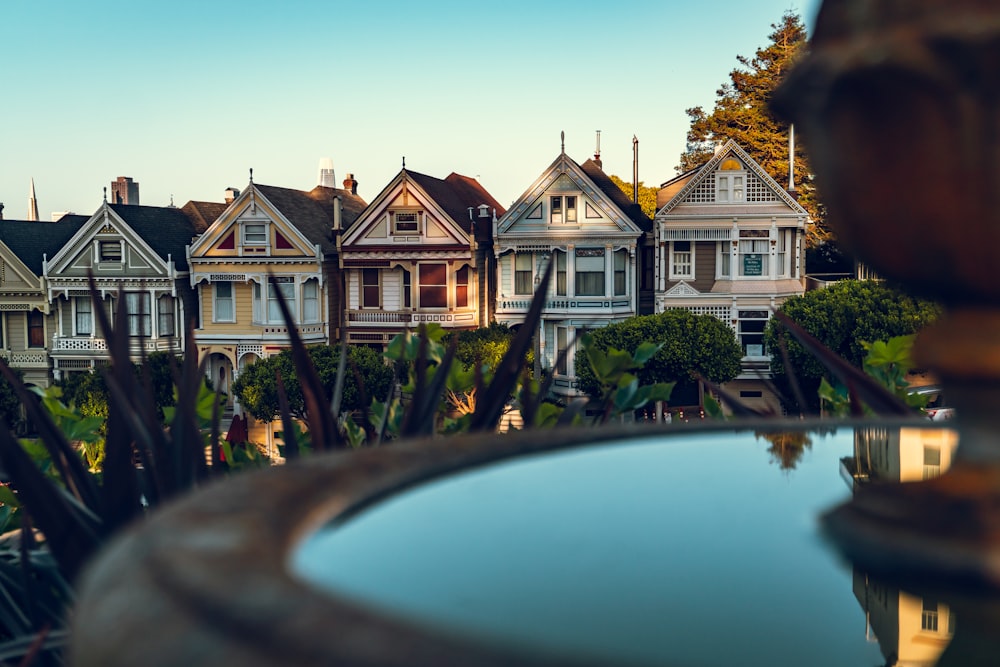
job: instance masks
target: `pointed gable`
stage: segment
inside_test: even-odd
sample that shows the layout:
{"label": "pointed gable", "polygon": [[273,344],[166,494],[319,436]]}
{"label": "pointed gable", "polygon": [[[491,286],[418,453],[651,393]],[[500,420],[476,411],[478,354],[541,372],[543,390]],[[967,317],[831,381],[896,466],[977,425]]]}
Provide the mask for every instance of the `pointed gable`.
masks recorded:
{"label": "pointed gable", "polygon": [[[348,251],[352,247],[391,245],[461,246],[468,247],[471,233],[481,240],[491,240],[493,215],[503,215],[504,209],[475,179],[454,173],[442,179],[404,169],[388,184],[344,235],[343,248]],[[488,224],[481,224],[483,210],[487,211]]]}
{"label": "pointed gable", "polygon": [[112,204],[108,207],[145,241],[164,263],[171,258],[178,270],[185,272],[188,268],[185,249],[200,232],[198,223],[190,217],[186,210],[172,207],[159,207],[117,204]]}
{"label": "pointed gable", "polygon": [[738,145],[730,139],[713,157],[700,167],[663,184],[657,196],[658,211],[657,216],[670,214],[681,215],[715,214],[719,215],[772,214],[786,214],[806,215],[805,210]]}
{"label": "pointed gable", "polygon": [[539,234],[544,235],[565,233],[617,233],[638,234],[651,229],[652,221],[614,183],[592,159],[580,166],[563,152],[511,207],[498,224],[498,234]]}
{"label": "pointed gable", "polygon": [[35,221],[0,220],[0,240],[25,267],[36,276],[41,276],[44,259],[51,259],[88,220],[88,216],[67,214],[54,223],[47,223]]}

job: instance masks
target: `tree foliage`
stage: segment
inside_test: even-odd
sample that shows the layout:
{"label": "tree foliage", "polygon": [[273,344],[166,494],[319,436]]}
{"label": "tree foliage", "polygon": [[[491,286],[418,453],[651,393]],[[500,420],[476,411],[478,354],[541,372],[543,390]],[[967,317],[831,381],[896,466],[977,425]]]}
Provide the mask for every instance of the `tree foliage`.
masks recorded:
{"label": "tree foliage", "polygon": [[[4,379],[0,378],[0,418],[9,426],[14,427],[22,421],[21,408],[21,403],[16,394],[13,387]],[[19,380],[23,380],[23,372],[18,369],[12,369]]]}
{"label": "tree foliage", "polygon": [[[500,361],[509,348],[516,332],[512,330],[506,325],[494,322],[487,327],[446,333],[441,340],[447,346],[453,337],[457,338],[456,358],[466,370],[471,369],[477,361],[487,366],[491,372],[495,370]],[[526,367],[531,368],[533,361],[533,352],[529,352],[526,362]]]}
{"label": "tree foliage", "polygon": [[[720,383],[734,379],[740,371],[742,351],[733,331],[727,324],[710,315],[695,315],[686,310],[674,309],[659,314],[639,316],[593,331],[591,343],[596,349],[604,351],[614,348],[634,355],[643,343],[662,343],[662,347],[635,373],[642,385],[673,382],[688,383],[698,374],[713,382]],[[600,388],[593,371],[584,354],[578,354],[575,363],[580,389],[592,396],[599,397]]]}
{"label": "tree foliage", "polygon": [[[786,183],[789,169],[789,124],[774,117],[769,105],[773,92],[807,46],[805,27],[800,16],[789,9],[774,25],[767,45],[758,49],[753,57],[737,56],[739,66],[730,72],[730,81],[717,88],[715,107],[709,114],[700,105],[686,110],[690,122],[685,153],[681,153],[678,173],[686,172],[703,164],[712,157],[716,145],[732,139],[745,149],[762,168],[779,183]],[[811,231],[811,245],[828,236],[824,226],[824,213],[822,205],[817,199],[807,155],[801,143],[797,140],[795,150],[796,189],[799,193],[799,202],[809,213],[815,223]]]}
{"label": "tree foliage", "polygon": [[[638,186],[639,204],[642,210],[648,217],[652,218],[656,215],[657,188],[652,186],[646,186],[643,181],[639,181]],[[615,185],[625,193],[629,200],[634,202],[634,189],[632,184],[615,175],[610,175],[610,178]]]}
{"label": "tree foliage", "polygon": [[[308,422],[302,389],[295,368],[290,350],[285,350],[276,355],[260,360],[245,368],[233,383],[232,390],[242,406],[256,419],[268,423],[279,416],[279,406],[276,376],[280,373],[289,403],[289,408],[293,416]],[[370,348],[358,346],[348,346],[348,357],[347,375],[343,388],[342,411],[350,411],[367,407],[367,401],[362,401],[362,392],[351,366],[356,367],[363,383],[364,393],[369,402],[372,398],[384,401],[390,389],[393,378],[393,369],[385,363],[382,355]],[[339,346],[318,345],[308,348],[309,357],[329,398],[335,386],[339,361]]]}
{"label": "tree foliage", "polygon": [[[936,304],[912,297],[880,282],[845,280],[824,289],[807,292],[803,295],[789,298],[779,310],[821,341],[824,345],[850,363],[861,368],[868,353],[864,344],[915,333],[935,319],[941,311]],[[814,394],[820,380],[827,375],[825,367],[790,336],[783,336],[789,357],[797,378],[805,384],[804,390],[807,396]],[[778,348],[778,335],[782,325],[771,319],[765,331],[765,343],[772,358],[772,370],[777,378],[788,375]]]}

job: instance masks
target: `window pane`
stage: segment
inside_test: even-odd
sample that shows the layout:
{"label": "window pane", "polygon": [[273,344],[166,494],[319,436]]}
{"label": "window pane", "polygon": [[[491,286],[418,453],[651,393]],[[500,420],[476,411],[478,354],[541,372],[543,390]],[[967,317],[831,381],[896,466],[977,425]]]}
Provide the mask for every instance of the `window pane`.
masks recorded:
{"label": "window pane", "polygon": [[412,279],[411,272],[407,270],[403,270],[402,284],[403,286],[403,303],[404,307],[408,308],[412,307]]}
{"label": "window pane", "polygon": [[580,296],[603,296],[605,287],[604,282],[604,272],[583,272],[577,271],[576,276],[576,294]]}
{"label": "window pane", "polygon": [[421,308],[447,308],[447,268],[445,264],[423,264],[418,267],[419,293],[419,304]]}
{"label": "window pane", "polygon": [[567,256],[565,252],[556,252],[554,256],[556,260],[556,295],[566,296],[566,289],[567,269],[566,265],[567,261]]}
{"label": "window pane", "polygon": [[566,218],[567,222],[574,222],[577,220],[576,201],[576,196],[568,196],[565,198],[566,208]]}
{"label": "window pane", "polygon": [[380,273],[378,269],[362,269],[362,307],[367,308],[376,308],[380,307],[380,298],[379,275]]}
{"label": "window pane", "polygon": [[303,295],[303,319],[307,322],[315,322],[319,321],[319,310],[318,287],[317,281],[313,280],[308,280],[302,285]]}
{"label": "window pane", "polygon": [[173,297],[169,296],[163,296],[158,301],[158,335],[163,336],[172,336],[175,334],[174,303]]}
{"label": "window pane", "polygon": [[515,294],[522,295],[533,294],[532,277],[532,272],[533,254],[529,253],[520,253],[515,255],[514,261],[515,267],[515,278],[514,290]]}
{"label": "window pane", "polygon": [[468,307],[468,293],[469,271],[468,266],[463,266],[456,274],[456,307]]}
{"label": "window pane", "polygon": [[556,339],[557,367],[556,369],[559,374],[566,375],[567,373],[567,359],[568,355],[562,357],[562,352],[567,348],[567,328],[563,327],[557,327],[556,329],[557,341]]}
{"label": "window pane", "polygon": [[92,322],[92,303],[89,297],[80,297],[76,299],[76,335],[89,335],[93,333]]}
{"label": "window pane", "polygon": [[627,291],[626,270],[627,259],[626,254],[627,250],[619,250],[614,253],[614,295],[625,295]]}
{"label": "window pane", "polygon": [[41,348],[45,346],[44,325],[43,314],[37,310],[33,310],[28,315],[28,326],[29,340],[28,345],[32,348]]}

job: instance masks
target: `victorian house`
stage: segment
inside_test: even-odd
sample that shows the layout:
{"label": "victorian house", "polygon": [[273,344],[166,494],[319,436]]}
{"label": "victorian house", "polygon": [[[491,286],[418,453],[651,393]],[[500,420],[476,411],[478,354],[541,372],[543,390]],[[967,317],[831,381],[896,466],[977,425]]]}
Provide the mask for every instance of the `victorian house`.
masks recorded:
{"label": "victorian house", "polygon": [[560,351],[571,347],[574,340],[585,332],[641,313],[642,291],[652,291],[652,273],[643,269],[651,261],[651,221],[603,171],[598,157],[581,165],[562,152],[500,219],[496,225],[497,298],[495,319],[514,328],[522,324],[537,286],[549,263],[554,263],[554,273],[548,289],[536,349],[537,364],[555,372],[553,390],[560,395],[577,394],[573,354],[567,353],[559,364]]}
{"label": "victorian house", "polygon": [[[196,292],[197,327],[194,333],[200,359],[208,356],[208,372],[212,382],[230,397],[228,407],[234,408],[230,384],[243,367],[289,347],[289,330],[278,303],[279,294],[289,306],[298,333],[305,344],[328,344],[335,333],[332,323],[338,320],[340,292],[335,240],[338,230],[351,223],[365,206],[353,187],[344,190],[321,186],[305,191],[251,183],[241,194],[234,189],[227,190],[227,205],[187,204],[201,209],[206,218],[216,217],[211,225],[186,251],[191,268],[190,285]],[[270,444],[271,433],[269,428],[264,435]]]}
{"label": "victorian house", "polygon": [[108,353],[105,337],[99,329],[87,277],[92,274],[102,307],[113,321],[119,309],[125,309],[128,332],[132,338],[133,359],[138,360],[142,352],[183,351],[183,324],[194,303],[188,282],[185,246],[203,229],[180,208],[109,204],[106,200],[42,266],[46,295],[53,313],[50,353],[56,380],[65,372],[88,371],[107,363]]}
{"label": "victorian house", "polygon": [[51,378],[51,363],[50,353],[57,328],[57,319],[46,292],[43,280],[43,265],[47,256],[53,256],[88,220],[87,216],[65,215],[56,223],[0,219],[0,353],[9,365],[22,371],[27,384],[48,388]]}
{"label": "victorian house", "polygon": [[763,331],[773,312],[790,296],[805,292],[805,231],[809,222],[807,212],[737,144],[729,140],[706,164],[664,183],[658,191],[654,233],[657,253],[655,306],[658,313],[674,307],[717,317],[732,326],[743,349],[743,371],[737,380],[740,397],[749,404],[761,407],[768,399],[764,379],[769,377],[769,359],[763,344]]}
{"label": "victorian house", "polygon": [[348,342],[383,348],[394,335],[423,323],[437,323],[448,329],[466,329],[487,326],[493,297],[492,232],[496,219],[505,209],[474,179],[454,173],[442,180],[403,168],[341,236],[340,257],[346,288],[345,324]]}

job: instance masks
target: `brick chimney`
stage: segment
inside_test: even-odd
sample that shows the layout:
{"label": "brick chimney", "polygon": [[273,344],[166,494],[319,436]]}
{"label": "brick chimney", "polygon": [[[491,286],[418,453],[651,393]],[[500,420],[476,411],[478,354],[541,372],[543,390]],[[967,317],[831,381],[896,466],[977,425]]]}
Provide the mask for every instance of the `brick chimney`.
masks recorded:
{"label": "brick chimney", "polygon": [[348,173],[347,176],[343,182],[343,188],[349,191],[352,195],[357,195],[357,190],[358,182],[354,178],[354,173]]}
{"label": "brick chimney", "polygon": [[228,187],[225,191],[224,196],[224,200],[227,205],[232,203],[240,194],[240,190],[234,187]]}

